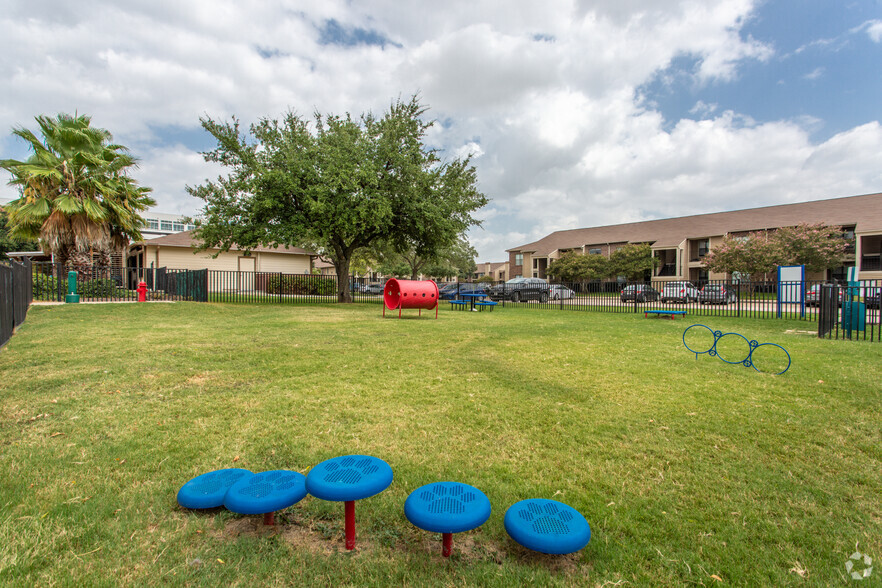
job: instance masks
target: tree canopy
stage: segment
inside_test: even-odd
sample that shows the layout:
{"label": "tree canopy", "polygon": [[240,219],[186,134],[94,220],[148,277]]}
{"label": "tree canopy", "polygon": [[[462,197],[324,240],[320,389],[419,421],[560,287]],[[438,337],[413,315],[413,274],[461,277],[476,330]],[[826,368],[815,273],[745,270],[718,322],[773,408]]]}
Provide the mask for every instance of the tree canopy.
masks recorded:
{"label": "tree canopy", "polygon": [[610,268],[609,261],[605,256],[598,254],[583,254],[571,251],[564,254],[559,258],[551,262],[546,271],[548,275],[567,282],[598,280],[609,276]]}
{"label": "tree canopy", "polygon": [[653,257],[650,245],[645,243],[629,243],[611,253],[609,260],[610,276],[625,276],[628,280],[636,281],[645,279],[647,274],[658,264],[658,258]]}
{"label": "tree canopy", "polygon": [[39,239],[41,246],[62,262],[83,265],[91,264],[93,254],[97,254],[100,262],[109,263],[110,254],[124,249],[131,239],[140,240],[143,220],[139,213],[156,203],[148,195],[151,190],[140,185],[128,175],[137,161],[124,146],[112,143],[112,136],[109,131],[91,126],[90,116],[59,114],[55,117],[37,116],[36,120],[40,129],[40,136],[23,127],[14,128],[13,134],[27,142],[32,154],[26,161],[0,160],[0,167],[12,174],[9,184],[18,187],[21,197],[8,205],[10,232],[13,237],[28,240]]}
{"label": "tree canopy", "polygon": [[368,113],[359,117],[315,114],[312,128],[308,120],[289,111],[281,120],[264,118],[249,128],[252,140],[240,133],[239,122],[219,123],[207,117],[200,122],[218,141],[218,148],[204,154],[207,161],[219,162],[231,170],[229,175],[188,190],[192,195],[205,201],[202,220],[196,234],[204,246],[228,250],[234,243],[245,250],[261,245],[284,245],[311,248],[334,264],[338,280],[338,300],[349,301],[348,276],[354,253],[381,241],[399,253],[412,252],[426,259],[454,243],[470,226],[481,224],[471,215],[488,201],[477,189],[476,173],[468,158],[442,162],[434,151],[424,145],[425,135],[432,123],[421,120],[426,111],[416,96],[406,102],[397,100],[381,118]]}
{"label": "tree canopy", "polygon": [[842,238],[842,229],[826,225],[802,223],[794,227],[784,227],[772,232],[760,231],[751,233],[746,237],[727,237],[718,245],[712,249],[704,259],[705,266],[710,271],[720,273],[738,273],[746,275],[764,274],[774,271],[777,266],[786,265],[805,265],[807,270],[813,272],[823,271],[841,265],[848,242]]}

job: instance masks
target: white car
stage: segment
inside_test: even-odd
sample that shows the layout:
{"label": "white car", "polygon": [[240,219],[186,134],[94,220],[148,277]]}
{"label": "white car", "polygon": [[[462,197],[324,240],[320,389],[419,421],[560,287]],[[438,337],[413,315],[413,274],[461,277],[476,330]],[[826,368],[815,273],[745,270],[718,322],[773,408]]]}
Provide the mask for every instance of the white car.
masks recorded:
{"label": "white car", "polygon": [[662,289],[660,301],[663,303],[672,302],[693,302],[698,300],[700,296],[700,291],[690,282],[678,281],[676,282],[666,282]]}
{"label": "white car", "polygon": [[548,288],[550,288],[549,292],[551,300],[571,299],[575,297],[574,291],[563,285],[557,284],[553,284]]}

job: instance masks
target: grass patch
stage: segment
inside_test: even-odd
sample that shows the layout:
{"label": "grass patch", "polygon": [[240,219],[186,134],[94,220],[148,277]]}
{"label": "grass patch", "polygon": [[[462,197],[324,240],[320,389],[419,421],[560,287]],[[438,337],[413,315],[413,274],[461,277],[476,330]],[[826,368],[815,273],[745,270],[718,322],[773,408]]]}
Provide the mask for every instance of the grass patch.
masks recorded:
{"label": "grass patch", "polygon": [[[712,328],[787,347],[794,364],[784,376],[769,375],[685,350],[681,334],[693,321],[646,320],[641,315],[507,309],[477,314],[442,310],[440,318],[382,318],[376,305],[254,306],[180,303],[156,304],[38,306],[0,354],[0,468],[0,582],[7,585],[310,584],[339,585],[627,585],[735,584],[739,585],[830,584],[846,582],[845,561],[856,549],[882,560],[881,344],[817,340],[801,322],[701,317]],[[342,547],[342,505],[309,498],[280,514],[276,530],[223,510],[186,512],[174,502],[178,488],[195,475],[223,467],[304,471],[327,457],[364,452],[387,460],[396,474],[390,489],[357,505],[359,550],[349,555]],[[485,491],[494,511],[483,528],[456,536],[451,561],[440,560],[440,538],[412,528],[403,516],[403,500],[417,486],[440,480],[461,480]],[[592,542],[576,555],[553,557],[524,552],[507,537],[501,520],[509,505],[528,497],[556,498],[583,512],[592,527]]]}

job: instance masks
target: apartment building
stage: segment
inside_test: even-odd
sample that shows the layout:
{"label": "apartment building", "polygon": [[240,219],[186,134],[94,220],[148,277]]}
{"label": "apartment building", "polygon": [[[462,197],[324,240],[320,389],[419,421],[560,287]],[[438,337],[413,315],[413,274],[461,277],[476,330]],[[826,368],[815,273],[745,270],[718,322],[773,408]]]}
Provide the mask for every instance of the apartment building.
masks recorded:
{"label": "apartment building", "polygon": [[854,238],[854,247],[849,248],[842,266],[807,278],[820,280],[845,279],[848,267],[857,266],[859,279],[882,279],[882,193],[872,194],[674,218],[553,232],[540,240],[507,250],[511,277],[545,277],[549,263],[570,251],[608,256],[617,249],[629,243],[648,243],[659,262],[651,279],[659,282],[681,280],[699,281],[729,279],[728,275],[708,272],[703,263],[703,257],[727,236],[745,236],[753,231],[769,230],[806,223],[822,223],[842,227],[844,238]]}

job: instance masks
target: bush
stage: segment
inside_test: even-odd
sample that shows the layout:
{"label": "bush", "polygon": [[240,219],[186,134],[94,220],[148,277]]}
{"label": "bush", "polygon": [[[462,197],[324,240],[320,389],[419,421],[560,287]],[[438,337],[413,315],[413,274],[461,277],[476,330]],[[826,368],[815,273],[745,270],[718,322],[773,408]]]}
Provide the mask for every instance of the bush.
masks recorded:
{"label": "bush", "polygon": [[34,273],[32,286],[33,298],[36,300],[57,300],[57,277],[41,273]]}
{"label": "bush", "polygon": [[267,281],[266,290],[268,294],[301,295],[319,295],[324,296],[336,294],[336,283],[333,278],[308,275],[273,275]]}

